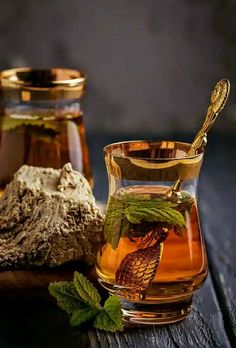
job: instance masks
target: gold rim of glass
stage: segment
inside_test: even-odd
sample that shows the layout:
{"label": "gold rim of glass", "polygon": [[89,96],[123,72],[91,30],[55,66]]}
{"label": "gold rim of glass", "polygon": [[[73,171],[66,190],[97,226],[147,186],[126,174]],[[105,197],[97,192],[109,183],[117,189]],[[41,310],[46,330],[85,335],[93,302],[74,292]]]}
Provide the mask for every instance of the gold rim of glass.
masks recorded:
{"label": "gold rim of glass", "polygon": [[[117,142],[106,145],[103,149],[105,154],[126,159],[133,159],[149,161],[155,161],[159,162],[161,161],[192,160],[196,159],[202,156],[204,152],[204,149],[197,154],[188,156],[187,153],[192,143],[169,140],[143,140],[134,140]],[[160,150],[169,150],[170,154],[172,150],[178,152],[177,156],[171,157],[160,156],[156,156],[156,152],[151,150],[152,148]],[[143,151],[145,153],[150,152],[150,156],[136,156],[136,154]]]}
{"label": "gold rim of glass", "polygon": [[0,73],[1,87],[4,96],[8,98],[17,99],[24,101],[56,99],[64,98],[65,99],[69,99],[80,98],[83,94],[86,81],[86,76],[80,71],[74,69],[60,68],[37,69],[26,67],[4,70]]}

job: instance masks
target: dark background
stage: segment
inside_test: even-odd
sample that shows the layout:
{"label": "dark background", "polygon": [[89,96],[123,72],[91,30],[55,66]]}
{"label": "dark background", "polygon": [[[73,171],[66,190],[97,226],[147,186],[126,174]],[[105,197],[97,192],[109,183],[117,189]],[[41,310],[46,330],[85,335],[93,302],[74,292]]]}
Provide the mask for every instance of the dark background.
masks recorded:
{"label": "dark background", "polygon": [[236,191],[235,177],[236,173],[235,148],[236,128],[236,41],[236,0],[18,0],[0,0],[0,70],[12,67],[29,66],[41,68],[54,66],[77,68],[85,72],[89,78],[84,108],[89,144],[95,179],[95,195],[98,200],[105,201],[107,192],[107,181],[102,152],[102,145],[125,138],[146,137],[169,137],[181,140],[191,140],[204,118],[212,88],[220,78],[229,78],[232,84],[232,91],[229,103],[212,130],[207,148],[200,185],[200,207],[202,227],[206,242],[209,264],[209,277],[195,298],[192,312],[187,320],[177,325],[131,330],[116,335],[90,330],[71,330],[67,318],[56,306],[49,306],[40,301],[30,304],[26,307],[21,297],[16,296],[16,301],[8,303],[3,296],[0,306],[0,348],[83,347],[166,347],[220,347],[225,348],[236,347],[236,275],[235,271],[236,257],[235,219]]}
{"label": "dark background", "polygon": [[[233,85],[236,79],[236,1],[222,0],[113,0],[0,0],[0,69],[23,66],[44,67],[56,66],[78,68],[85,72],[89,79],[84,108],[86,116],[85,120],[88,132],[99,131],[116,134],[123,133],[156,136],[171,131],[190,133],[196,131],[206,111],[211,89],[220,78],[228,77]],[[236,97],[232,91],[230,102],[221,119],[217,121],[214,131],[234,133],[236,129]]]}

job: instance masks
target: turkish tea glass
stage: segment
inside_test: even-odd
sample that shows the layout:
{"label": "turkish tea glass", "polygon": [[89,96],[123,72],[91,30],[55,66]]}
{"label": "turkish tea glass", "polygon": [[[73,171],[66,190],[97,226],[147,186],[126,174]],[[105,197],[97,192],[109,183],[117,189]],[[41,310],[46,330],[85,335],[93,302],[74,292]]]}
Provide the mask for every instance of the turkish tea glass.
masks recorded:
{"label": "turkish tea glass", "polygon": [[[109,182],[109,194],[104,227],[104,242],[98,253],[96,269],[100,283],[110,292],[120,297],[123,311],[124,320],[132,323],[153,324],[172,323],[183,319],[190,313],[193,292],[201,286],[207,275],[207,259],[199,222],[196,192],[198,179],[203,157],[203,152],[193,156],[186,156],[191,144],[171,141],[130,141],[108,145],[104,148],[105,158]],[[172,189],[178,185],[177,193]]]}

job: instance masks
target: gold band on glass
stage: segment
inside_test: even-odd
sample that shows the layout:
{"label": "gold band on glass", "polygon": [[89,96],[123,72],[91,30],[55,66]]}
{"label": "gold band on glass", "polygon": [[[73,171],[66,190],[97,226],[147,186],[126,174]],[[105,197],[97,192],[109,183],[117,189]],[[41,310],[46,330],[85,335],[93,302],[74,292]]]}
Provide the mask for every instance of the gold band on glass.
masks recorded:
{"label": "gold band on glass", "polygon": [[0,73],[0,86],[4,98],[17,101],[27,102],[41,100],[45,100],[74,99],[79,98],[83,95],[85,86],[86,78],[84,74],[77,70],[60,68],[42,69],[21,68],[5,70]]}
{"label": "gold band on glass", "polygon": [[[104,148],[105,156],[105,160],[108,172],[113,176],[119,179],[135,180],[140,181],[176,181],[181,175],[181,180],[189,180],[197,178],[200,171],[203,158],[203,152],[194,156],[185,157],[190,147],[190,144],[177,142],[159,142],[137,141],[133,142],[127,142],[108,145]],[[175,152],[177,147],[181,154],[181,156],[174,152],[171,158],[153,156],[153,158],[142,158],[141,155],[142,151],[147,151],[150,155],[154,150],[158,151],[162,150],[164,155],[171,155],[171,151],[175,148]],[[134,154],[133,148],[137,149]]]}

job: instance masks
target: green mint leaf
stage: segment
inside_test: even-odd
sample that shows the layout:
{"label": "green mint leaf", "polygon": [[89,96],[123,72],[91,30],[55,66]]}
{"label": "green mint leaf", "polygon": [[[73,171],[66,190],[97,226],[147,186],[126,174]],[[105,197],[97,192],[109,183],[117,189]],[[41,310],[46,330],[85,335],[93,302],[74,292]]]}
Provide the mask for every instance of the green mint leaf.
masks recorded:
{"label": "green mint leaf", "polygon": [[125,213],[126,217],[131,223],[138,224],[142,222],[142,221],[155,222],[164,222],[173,225],[177,225],[181,227],[185,226],[185,221],[183,216],[180,212],[173,208],[167,207],[161,207],[155,206],[155,204],[151,205],[144,206],[132,205],[125,209]]}
{"label": "green mint leaf", "polygon": [[115,296],[110,296],[106,301],[103,308],[97,315],[94,322],[93,326],[98,329],[114,332],[115,331],[122,331],[123,329],[122,318],[122,314],[120,300]]}
{"label": "green mint leaf", "polygon": [[[116,249],[118,245],[120,237],[121,237],[122,229],[125,229],[123,216],[123,202],[111,196],[108,205],[105,217],[104,230],[104,234],[106,241],[110,243],[111,244],[113,249]],[[128,225],[130,224],[127,224],[126,233],[128,233]]]}
{"label": "green mint leaf", "polygon": [[110,296],[106,301],[103,308],[100,305],[101,298],[96,289],[87,278],[78,272],[74,272],[74,282],[50,282],[49,289],[50,294],[56,298],[58,306],[69,314],[71,326],[78,326],[85,322],[94,320],[93,326],[99,329],[113,332],[117,330],[121,331],[123,330],[122,319],[122,314],[120,300],[115,296]]}
{"label": "green mint leaf", "polygon": [[189,204],[191,196],[187,194],[183,196],[184,203],[183,206],[183,210],[181,210],[182,202],[180,206],[175,202],[168,201],[162,198],[155,198],[151,199],[150,195],[143,195],[125,194],[123,195],[117,195],[110,197],[105,218],[104,231],[104,235],[107,242],[110,243],[113,249],[117,248],[119,241],[122,236],[128,236],[130,227],[130,224],[139,224],[143,222],[158,222],[167,224],[170,228],[178,225],[178,233],[181,234],[181,230],[185,225],[185,220],[184,215],[186,206]]}
{"label": "green mint leaf", "polygon": [[73,282],[65,282],[61,281],[59,282],[51,282],[49,285],[49,291],[52,296],[55,297],[57,301],[57,305],[63,310],[64,310],[70,315],[75,311],[76,311],[83,307],[83,303],[81,299],[80,299],[76,290],[74,286]]}
{"label": "green mint leaf", "polygon": [[106,220],[105,224],[104,233],[106,241],[110,243],[111,244],[113,249],[116,249],[118,245],[119,241],[122,236],[126,236],[128,235],[129,227],[129,222],[124,215],[122,218],[123,214],[116,217],[116,216],[111,214],[109,218],[109,219]]}
{"label": "green mint leaf", "polygon": [[96,315],[98,311],[98,309],[90,306],[87,306],[87,307],[80,309],[74,312],[70,320],[71,327],[72,326],[78,326],[94,318]]}
{"label": "green mint leaf", "polygon": [[119,199],[115,197],[111,196],[108,205],[105,217],[104,229],[104,233],[105,239],[108,243],[110,243],[113,249],[116,249],[118,245],[119,241],[122,236],[127,236],[129,231],[129,222],[126,218],[124,214],[124,210],[126,206],[129,203],[123,198]]}
{"label": "green mint leaf", "polygon": [[[44,127],[42,128],[56,130],[56,126],[54,121],[42,119],[28,119],[23,117],[19,119],[20,118],[13,118],[8,115],[5,115],[2,119],[2,129],[6,131],[9,130],[13,129],[17,127],[26,126],[34,126],[38,128]],[[44,118],[47,116],[45,113]],[[37,117],[39,115],[35,115]],[[31,116],[35,116],[33,115],[31,115]]]}
{"label": "green mint leaf", "polygon": [[110,296],[106,301],[104,305],[104,308],[114,322],[116,322],[117,325],[122,325],[122,313],[120,300],[118,297],[114,296]]}
{"label": "green mint leaf", "polygon": [[76,289],[80,298],[86,303],[97,306],[99,307],[100,305],[101,297],[98,292],[97,290],[89,280],[84,276],[78,272],[75,272],[73,282]]}

